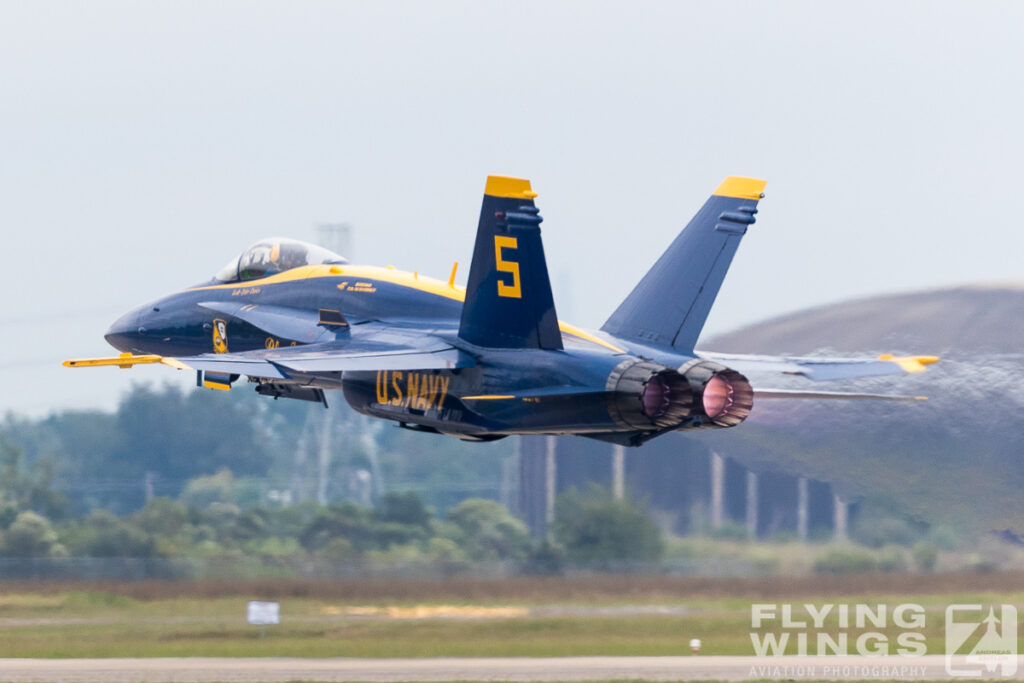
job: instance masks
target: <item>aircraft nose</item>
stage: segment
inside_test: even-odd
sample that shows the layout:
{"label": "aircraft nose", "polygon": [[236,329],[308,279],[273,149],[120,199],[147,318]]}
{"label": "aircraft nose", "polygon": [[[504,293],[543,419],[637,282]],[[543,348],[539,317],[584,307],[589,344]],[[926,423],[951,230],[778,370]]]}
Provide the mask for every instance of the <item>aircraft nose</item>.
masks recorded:
{"label": "aircraft nose", "polygon": [[134,310],[122,316],[112,323],[105,336],[106,341],[112,346],[122,352],[131,352],[139,335],[139,310]]}

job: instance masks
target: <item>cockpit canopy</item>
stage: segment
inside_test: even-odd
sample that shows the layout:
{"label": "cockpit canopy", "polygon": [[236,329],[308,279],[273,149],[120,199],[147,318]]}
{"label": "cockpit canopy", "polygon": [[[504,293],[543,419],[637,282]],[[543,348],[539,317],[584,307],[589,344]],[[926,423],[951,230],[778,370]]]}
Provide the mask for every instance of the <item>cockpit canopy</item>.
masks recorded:
{"label": "cockpit canopy", "polygon": [[325,264],[342,264],[349,263],[346,259],[325,248],[301,241],[284,238],[268,238],[255,243],[217,272],[215,278],[222,282],[233,282],[257,279],[302,266]]}

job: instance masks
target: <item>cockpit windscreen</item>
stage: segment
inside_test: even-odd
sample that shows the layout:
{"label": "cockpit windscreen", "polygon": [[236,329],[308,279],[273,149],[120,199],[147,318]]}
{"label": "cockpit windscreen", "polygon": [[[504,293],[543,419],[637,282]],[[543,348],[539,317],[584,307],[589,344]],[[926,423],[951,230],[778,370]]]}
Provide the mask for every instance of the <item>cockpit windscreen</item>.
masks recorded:
{"label": "cockpit windscreen", "polygon": [[216,279],[222,282],[246,281],[264,277],[302,266],[324,264],[344,264],[348,262],[345,258],[320,246],[285,238],[268,238],[255,243],[230,262],[215,275]]}

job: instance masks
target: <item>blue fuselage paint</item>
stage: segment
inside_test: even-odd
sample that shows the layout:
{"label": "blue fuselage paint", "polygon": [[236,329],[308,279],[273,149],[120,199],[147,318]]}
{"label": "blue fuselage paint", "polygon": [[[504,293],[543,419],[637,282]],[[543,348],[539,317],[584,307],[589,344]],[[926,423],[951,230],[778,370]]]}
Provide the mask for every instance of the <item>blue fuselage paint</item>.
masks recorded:
{"label": "blue fuselage paint", "polygon": [[309,325],[306,340],[294,333],[283,336],[204,306],[230,304],[274,306],[305,314],[324,309],[339,311],[354,330],[362,325],[401,337],[404,343],[418,339],[425,345],[441,340],[473,356],[476,366],[450,370],[402,371],[354,371],[316,376],[310,385],[343,390],[348,404],[361,413],[452,435],[488,437],[516,434],[598,434],[630,432],[609,415],[607,382],[611,372],[625,360],[644,357],[675,369],[693,357],[647,348],[599,332],[600,339],[626,352],[563,332],[563,349],[499,349],[474,346],[457,337],[462,313],[462,301],[417,287],[368,277],[320,275],[267,283],[261,280],[225,285],[214,281],[168,296],[127,313],[112,325],[105,338],[119,351],[177,357],[216,353],[219,335],[224,350],[234,353],[323,341],[323,326]]}
{"label": "blue fuselage paint", "polygon": [[[371,287],[350,288],[354,278],[341,276],[319,276],[268,284],[255,280],[242,286],[225,286],[218,283],[208,283],[174,294],[133,310],[114,322],[106,336],[109,343],[120,350],[136,353],[152,353],[169,356],[183,356],[214,352],[211,327],[214,320],[225,316],[200,307],[205,302],[249,303],[315,312],[321,309],[339,310],[352,323],[374,320],[401,323],[405,326],[457,328],[461,302],[409,287],[360,277],[358,281],[371,283]],[[228,324],[228,351],[235,352],[266,348],[269,340],[273,343],[280,341],[274,335],[239,320],[230,320]],[[316,341],[315,332],[311,330],[307,344]],[[349,284],[345,291],[339,290],[339,284]]]}

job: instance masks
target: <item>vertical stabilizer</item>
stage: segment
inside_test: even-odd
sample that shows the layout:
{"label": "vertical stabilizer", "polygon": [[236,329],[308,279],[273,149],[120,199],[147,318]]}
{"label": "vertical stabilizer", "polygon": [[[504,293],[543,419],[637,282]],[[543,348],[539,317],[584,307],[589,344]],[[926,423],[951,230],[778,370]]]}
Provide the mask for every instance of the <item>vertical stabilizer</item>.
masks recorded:
{"label": "vertical stabilizer", "polygon": [[533,201],[535,195],[528,180],[491,175],[487,180],[458,337],[484,347],[562,349],[562,345],[541,238],[540,224],[542,220]]}
{"label": "vertical stabilizer", "polygon": [[741,177],[729,177],[724,181],[603,326],[602,330],[618,337],[688,353],[692,352],[739,244],[749,225],[754,224],[758,201],[761,197],[766,181]]}

